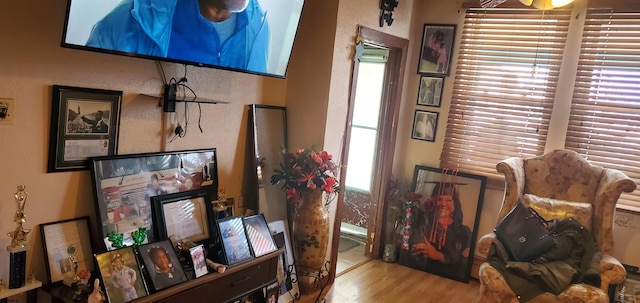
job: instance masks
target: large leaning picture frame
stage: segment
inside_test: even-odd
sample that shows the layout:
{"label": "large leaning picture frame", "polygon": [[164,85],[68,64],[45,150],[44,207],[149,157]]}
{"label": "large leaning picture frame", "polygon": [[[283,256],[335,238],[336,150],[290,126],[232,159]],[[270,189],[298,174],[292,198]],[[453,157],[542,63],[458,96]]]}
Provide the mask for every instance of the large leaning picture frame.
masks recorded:
{"label": "large leaning picture frame", "polygon": [[462,282],[469,283],[477,232],[486,183],[486,177],[452,170],[416,165],[414,172],[413,183],[414,192],[422,197],[412,202],[411,210],[411,223],[407,228],[409,233],[408,248],[401,250],[399,264]]}
{"label": "large leaning picture frame", "polygon": [[214,230],[213,208],[210,201],[212,200],[210,194],[213,190],[205,186],[198,189],[151,197],[151,202],[154,226],[154,235],[157,240],[165,240],[174,235],[179,237],[184,241],[203,243],[211,239]]}
{"label": "large leaning picture frame", "polygon": [[155,238],[153,228],[152,208],[150,198],[154,196],[192,190],[204,187],[211,189],[210,196],[215,197],[218,185],[217,163],[216,148],[206,149],[153,153],[135,154],[90,158],[90,164],[95,200],[96,217],[98,221],[98,234],[103,241],[107,250],[114,249],[108,239],[109,233],[123,234],[125,246],[134,245],[130,233],[142,227],[147,228],[147,242],[153,242]]}
{"label": "large leaning picture frame", "polygon": [[78,218],[58,221],[40,224],[40,230],[42,237],[43,246],[47,276],[50,283],[61,281],[66,279],[72,281],[79,271],[84,270],[90,272],[94,270],[93,255],[93,250],[91,245],[89,216],[85,216]]}
{"label": "large leaning picture frame", "polygon": [[120,111],[123,92],[119,91],[65,86],[53,85],[48,162],[47,172],[55,172],[87,169],[87,159],[90,157],[114,155],[117,150]]}
{"label": "large leaning picture frame", "polygon": [[422,40],[417,74],[425,74],[449,76],[451,61],[455,39],[456,28],[456,24],[424,24]]}

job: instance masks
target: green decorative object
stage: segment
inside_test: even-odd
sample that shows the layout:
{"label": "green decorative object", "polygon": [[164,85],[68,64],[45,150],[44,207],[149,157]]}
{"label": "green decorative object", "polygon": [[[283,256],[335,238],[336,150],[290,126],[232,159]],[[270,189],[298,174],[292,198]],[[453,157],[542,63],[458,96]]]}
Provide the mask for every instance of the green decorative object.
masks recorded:
{"label": "green decorative object", "polygon": [[112,231],[107,234],[107,236],[108,240],[112,243],[111,246],[116,249],[124,247],[123,240],[123,234],[116,234],[116,233]]}
{"label": "green decorative object", "polygon": [[131,233],[131,237],[133,238],[134,242],[134,246],[137,246],[142,244],[146,238],[147,233],[147,229],[144,227],[140,227],[138,230]]}

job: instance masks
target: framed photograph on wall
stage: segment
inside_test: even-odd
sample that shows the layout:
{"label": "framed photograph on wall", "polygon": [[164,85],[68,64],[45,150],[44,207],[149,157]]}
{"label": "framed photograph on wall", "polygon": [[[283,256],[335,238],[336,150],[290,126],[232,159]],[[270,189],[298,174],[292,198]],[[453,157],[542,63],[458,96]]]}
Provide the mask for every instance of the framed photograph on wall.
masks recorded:
{"label": "framed photograph on wall", "polygon": [[129,246],[134,243],[129,233],[141,227],[147,228],[147,239],[144,243],[154,242],[155,238],[151,202],[151,197],[205,188],[210,190],[210,196],[215,196],[217,192],[218,180],[216,149],[207,149],[123,155],[90,158],[89,162],[94,192],[96,215],[99,221],[98,228],[98,234],[103,241],[107,250],[113,249],[107,235],[111,232],[124,235],[124,245]]}
{"label": "framed photograph on wall", "polygon": [[412,135],[411,138],[414,139],[432,142],[435,142],[435,138],[437,129],[438,119],[439,114],[436,112],[416,110],[414,116]]}
{"label": "framed photograph on wall", "polygon": [[224,262],[228,265],[232,265],[246,261],[253,258],[247,237],[242,216],[235,216],[233,217],[229,217],[217,220],[217,227],[223,244]]}
{"label": "framed photograph on wall", "polygon": [[89,272],[94,271],[93,252],[91,245],[89,216],[84,217],[41,224],[40,224],[45,260],[46,270],[49,282],[53,283],[64,280],[72,281],[78,272],[85,270]]}
{"label": "framed photograph on wall", "polygon": [[158,291],[187,281],[187,278],[170,241],[168,240],[152,243],[138,246],[138,252],[146,268],[153,287],[154,291]]}
{"label": "framed photograph on wall", "polygon": [[132,247],[127,247],[111,251],[96,255],[95,257],[99,270],[102,279],[101,283],[104,287],[108,301],[106,302],[115,303],[120,303],[132,301],[136,299],[144,297],[148,294],[138,262]]}
{"label": "framed photograph on wall", "polygon": [[468,283],[472,265],[478,227],[486,183],[486,177],[445,169],[416,165],[414,172],[413,183],[414,191],[422,197],[411,206],[411,223],[409,227],[409,244],[407,249],[401,250],[399,264],[462,282]]}
{"label": "framed photograph on wall", "polygon": [[213,228],[213,210],[210,204],[211,199],[209,194],[212,190],[207,187],[202,187],[195,190],[159,195],[151,197],[151,202],[155,235],[156,240],[166,240],[172,235],[178,236],[185,241],[200,243],[207,242],[211,237]]}
{"label": "framed photograph on wall", "polygon": [[443,87],[444,81],[443,77],[428,76],[420,75],[420,83],[418,96],[417,101],[417,105],[440,107]]}
{"label": "framed photograph on wall", "polygon": [[423,31],[422,41],[418,66],[418,74],[428,74],[448,76],[450,72],[451,59],[455,40],[456,24],[424,24]]}
{"label": "framed photograph on wall", "polygon": [[276,245],[270,232],[266,221],[263,214],[258,214],[242,218],[244,219],[245,229],[255,257],[261,256],[277,250]]}
{"label": "framed photograph on wall", "polygon": [[114,155],[117,150],[121,104],[123,92],[110,90],[53,85],[53,90],[50,129],[48,164],[47,172],[53,172],[88,169],[87,158],[92,157]]}

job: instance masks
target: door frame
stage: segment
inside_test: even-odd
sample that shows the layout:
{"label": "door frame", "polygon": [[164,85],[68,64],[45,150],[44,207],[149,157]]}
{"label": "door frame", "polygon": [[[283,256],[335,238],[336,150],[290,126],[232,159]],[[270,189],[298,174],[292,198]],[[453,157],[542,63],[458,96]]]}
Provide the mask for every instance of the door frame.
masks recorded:
{"label": "door frame", "polygon": [[[374,167],[381,168],[374,176],[371,195],[375,200],[368,221],[365,254],[375,260],[381,257],[383,248],[382,241],[385,220],[383,220],[386,212],[384,201],[386,186],[391,178],[402,94],[403,84],[409,41],[405,39],[358,25],[358,42],[389,49],[389,55],[385,71],[384,87],[382,93],[381,111],[379,125],[378,144],[380,148],[377,152]],[[342,158],[348,166],[348,144],[350,140],[358,72],[358,62],[355,57],[352,63],[351,84],[349,95],[348,115],[346,129],[346,134],[343,140]],[[336,210],[337,214],[333,232],[332,251],[332,273],[336,270],[341,221],[344,208],[344,193],[338,196],[338,202]],[[346,180],[346,169],[341,169],[340,180]]]}

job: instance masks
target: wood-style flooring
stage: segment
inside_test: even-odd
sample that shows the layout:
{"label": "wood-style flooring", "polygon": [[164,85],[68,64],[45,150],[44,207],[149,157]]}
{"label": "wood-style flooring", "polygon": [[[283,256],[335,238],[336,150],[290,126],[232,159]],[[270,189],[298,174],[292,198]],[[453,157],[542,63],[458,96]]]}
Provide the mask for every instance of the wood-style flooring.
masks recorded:
{"label": "wood-style flooring", "polygon": [[[387,263],[378,259],[369,261],[338,276],[325,297],[327,303],[369,303],[373,302],[388,303],[431,303],[439,303],[460,302],[467,303],[474,302],[479,293],[479,282],[473,279],[467,284],[417,270],[395,263]],[[304,303],[313,303],[316,299],[317,295],[305,295],[297,302]]]}

